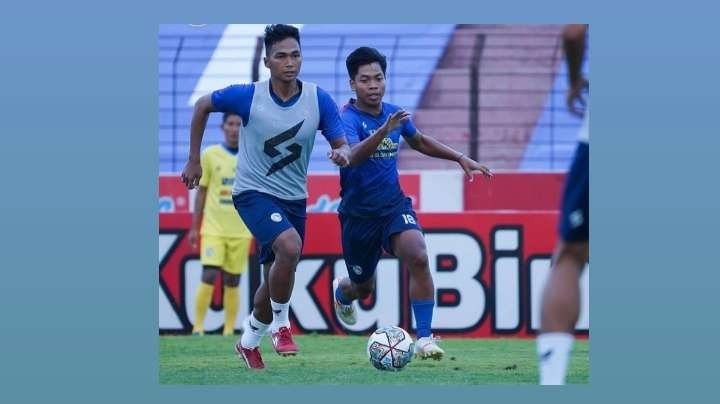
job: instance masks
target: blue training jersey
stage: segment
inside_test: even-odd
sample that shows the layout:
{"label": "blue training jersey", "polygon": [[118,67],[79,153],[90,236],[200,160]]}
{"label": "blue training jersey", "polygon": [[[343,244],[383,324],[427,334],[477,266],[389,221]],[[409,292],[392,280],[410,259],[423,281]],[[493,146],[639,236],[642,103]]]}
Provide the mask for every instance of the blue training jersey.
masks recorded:
{"label": "blue training jersey", "polygon": [[[391,214],[404,207],[405,196],[400,186],[397,165],[397,158],[399,149],[400,135],[408,138],[416,135],[417,129],[409,119],[405,124],[388,134],[368,160],[358,166],[342,168],[340,172],[341,176],[341,202],[338,210],[343,214],[360,217],[379,217]],[[354,99],[342,108],[341,116],[348,142],[351,146],[360,142],[370,136],[387,121],[388,117],[402,108],[392,104],[382,103],[382,112],[377,116],[361,111],[354,105]]]}

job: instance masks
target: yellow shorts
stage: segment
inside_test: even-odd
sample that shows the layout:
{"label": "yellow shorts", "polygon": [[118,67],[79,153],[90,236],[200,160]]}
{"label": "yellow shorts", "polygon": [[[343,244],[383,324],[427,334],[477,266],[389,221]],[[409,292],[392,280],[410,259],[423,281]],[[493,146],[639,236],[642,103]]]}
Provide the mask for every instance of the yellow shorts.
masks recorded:
{"label": "yellow shorts", "polygon": [[213,266],[220,267],[225,271],[231,274],[238,275],[244,273],[248,265],[248,260],[252,238],[235,238],[206,235],[201,236],[201,263],[205,266]]}

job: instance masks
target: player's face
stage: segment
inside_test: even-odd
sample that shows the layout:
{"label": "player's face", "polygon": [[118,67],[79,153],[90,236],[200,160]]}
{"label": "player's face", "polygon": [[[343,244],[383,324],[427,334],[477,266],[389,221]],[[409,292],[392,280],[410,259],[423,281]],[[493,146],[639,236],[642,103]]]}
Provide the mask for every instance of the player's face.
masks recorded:
{"label": "player's face", "polygon": [[285,82],[290,82],[295,81],[299,73],[302,61],[302,57],[299,44],[294,38],[286,38],[281,41],[277,42],[272,45],[270,50],[264,59],[265,66],[270,70],[271,78]]}
{"label": "player's face", "polygon": [[241,118],[236,115],[230,115],[223,124],[222,127],[227,145],[231,147],[237,147],[238,144],[239,134],[241,123]]}
{"label": "player's face", "polygon": [[356,93],[358,101],[369,106],[377,106],[381,104],[385,89],[385,77],[379,63],[375,62],[374,63],[360,66],[354,80],[350,81],[351,87]]}

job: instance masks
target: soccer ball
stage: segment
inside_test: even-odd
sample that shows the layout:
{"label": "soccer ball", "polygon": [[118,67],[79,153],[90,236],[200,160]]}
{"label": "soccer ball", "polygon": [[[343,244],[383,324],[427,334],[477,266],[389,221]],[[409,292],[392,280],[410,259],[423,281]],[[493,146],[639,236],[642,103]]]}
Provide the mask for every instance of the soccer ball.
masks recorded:
{"label": "soccer ball", "polygon": [[400,371],[411,361],[414,353],[414,343],[411,337],[404,329],[394,326],[387,326],[378,329],[370,336],[367,347],[367,352],[369,360],[376,369],[389,371]]}

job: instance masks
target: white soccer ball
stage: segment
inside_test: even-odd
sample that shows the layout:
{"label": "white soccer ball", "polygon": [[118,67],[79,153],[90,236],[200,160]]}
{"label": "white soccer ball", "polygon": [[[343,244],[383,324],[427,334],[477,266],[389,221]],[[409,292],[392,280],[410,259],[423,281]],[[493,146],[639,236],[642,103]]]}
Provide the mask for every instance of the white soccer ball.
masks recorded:
{"label": "white soccer ball", "polygon": [[414,352],[414,343],[411,337],[404,329],[394,326],[387,326],[378,329],[370,336],[367,347],[367,352],[369,360],[375,368],[380,370],[395,371],[402,370],[412,359]]}

